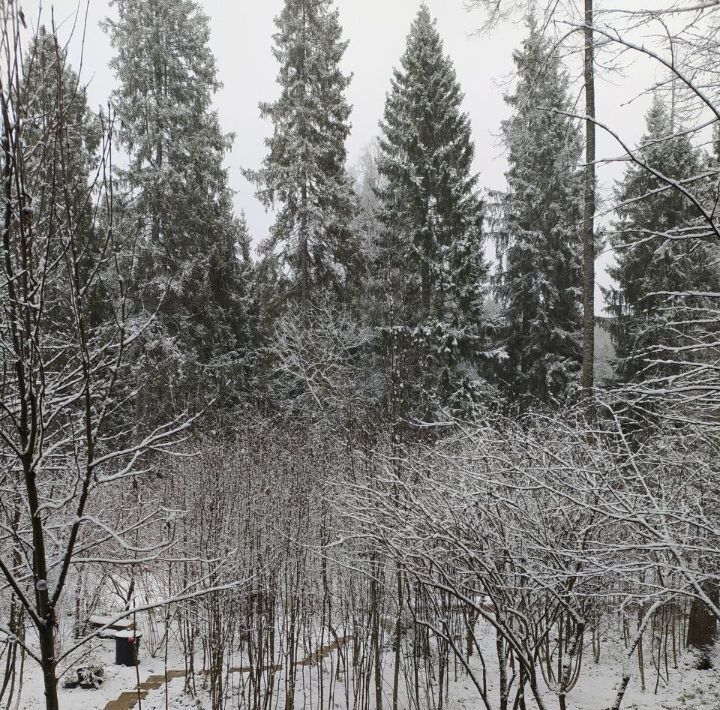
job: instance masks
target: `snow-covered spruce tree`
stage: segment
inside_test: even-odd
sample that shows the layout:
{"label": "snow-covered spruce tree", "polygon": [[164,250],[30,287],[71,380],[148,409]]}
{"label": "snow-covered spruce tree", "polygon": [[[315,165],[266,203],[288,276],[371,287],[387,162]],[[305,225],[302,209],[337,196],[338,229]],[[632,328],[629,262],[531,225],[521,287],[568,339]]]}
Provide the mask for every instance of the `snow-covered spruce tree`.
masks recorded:
{"label": "snow-covered spruce tree", "polygon": [[673,126],[668,110],[657,95],[647,115],[647,131],[637,152],[644,165],[631,164],[617,190],[618,218],[611,236],[616,262],[608,271],[618,285],[604,292],[612,316],[611,333],[617,352],[616,372],[619,380],[626,383],[647,381],[677,373],[679,365],[675,348],[688,343],[690,320],[684,325],[673,316],[683,297],[666,295],[693,292],[717,292],[720,284],[709,245],[695,238],[700,212],[687,197],[651,172],[655,171],[672,180],[689,180],[703,173],[705,157],[692,144],[687,135]]}
{"label": "snow-covered spruce tree", "polygon": [[138,421],[151,418],[150,409],[156,414],[185,407],[195,408],[213,397],[231,400],[235,388],[226,386],[249,349],[246,340],[247,255],[241,249],[242,225],[233,215],[232,198],[223,161],[233,139],[221,131],[217,115],[210,104],[219,86],[215,61],[209,47],[209,21],[195,0],[114,0],[118,18],[105,23],[117,53],[112,64],[120,84],[113,96],[122,146],[129,156],[129,165],[122,175],[125,203],[124,218],[138,229],[137,243],[127,247],[133,253],[131,279],[136,298],[134,306],[138,315],[158,312],[154,329],[146,334],[138,362],[139,392]]}
{"label": "snow-covered spruce tree", "polygon": [[406,413],[427,417],[438,405],[462,409],[477,394],[483,356],[483,283],[488,271],[482,255],[481,235],[483,208],[476,189],[477,177],[472,172],[474,149],[468,116],[462,110],[463,95],[451,59],[445,55],[442,41],[427,6],[423,4],[411,28],[400,67],[394,73],[382,123],[379,160],[381,213],[384,228],[377,245],[375,270],[381,278],[380,302],[383,306],[380,322],[383,346],[391,355],[393,378],[401,371]]}
{"label": "snow-covered spruce tree", "polygon": [[503,139],[508,150],[507,192],[503,200],[503,226],[498,243],[499,262],[496,292],[503,305],[507,323],[505,346],[507,354],[503,375],[511,402],[523,407],[532,402],[545,404],[565,397],[579,376],[582,360],[582,179],[580,164],[583,135],[577,123],[566,115],[571,109],[568,93],[568,81],[559,58],[531,19],[529,36],[514,57],[518,78],[516,91],[505,99],[513,109],[513,116],[502,124]]}
{"label": "snow-covered spruce tree", "polygon": [[[81,245],[81,261],[85,278],[92,269],[102,269],[99,259],[105,238],[93,223],[93,186],[102,131],[99,117],[89,110],[85,90],[76,73],[67,62],[66,52],[53,33],[41,26],[33,38],[24,59],[21,101],[26,114],[24,136],[27,144],[37,148],[28,152],[26,171],[31,184],[27,185],[28,198],[38,224],[44,227],[47,220],[78,221],[73,225]],[[96,279],[93,291],[86,295],[91,323],[96,326],[109,313],[107,291],[102,279]],[[63,134],[67,149],[44,145],[43,138],[51,129],[50,122],[57,120],[58,113],[64,116]],[[62,298],[50,297],[48,302],[61,309],[52,314],[60,320],[68,315],[62,309]],[[47,257],[54,260],[61,255],[62,243],[52,243]],[[66,200],[60,201],[47,187],[67,191]],[[62,186],[53,179],[51,173],[63,174]],[[72,214],[61,213],[69,203],[72,207]],[[53,289],[55,284],[49,283],[46,288]]]}
{"label": "snow-covered spruce tree", "polygon": [[265,251],[278,257],[279,275],[283,276],[282,291],[305,311],[312,302],[315,290],[329,290],[346,295],[356,275],[357,247],[350,228],[353,216],[353,196],[351,182],[346,172],[346,139],[350,130],[349,118],[351,110],[344,95],[351,78],[342,73],[340,63],[346,49],[338,14],[331,0],[285,0],[284,8],[276,20],[277,32],[274,36],[274,54],[280,65],[278,80],[282,92],[276,102],[260,104],[261,114],[273,123],[273,135],[266,141],[268,153],[259,172],[248,171],[247,176],[258,185],[258,195],[267,207],[278,207],[278,215]]}

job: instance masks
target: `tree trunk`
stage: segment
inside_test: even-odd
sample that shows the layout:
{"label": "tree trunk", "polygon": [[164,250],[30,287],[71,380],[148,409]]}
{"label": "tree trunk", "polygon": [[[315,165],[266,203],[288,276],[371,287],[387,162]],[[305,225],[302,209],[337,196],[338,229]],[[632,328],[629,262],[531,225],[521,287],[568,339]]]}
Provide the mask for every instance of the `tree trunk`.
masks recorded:
{"label": "tree trunk", "polygon": [[308,199],[307,190],[307,186],[303,184],[301,197],[302,207],[301,205],[300,225],[298,239],[298,265],[300,273],[300,293],[299,297],[300,305],[304,325],[307,329],[308,322],[307,315],[310,296],[309,252],[307,205]]}
{"label": "tree trunk", "polygon": [[42,663],[43,678],[46,701],[46,710],[59,710],[59,703],[57,689],[58,682],[56,672],[55,647],[55,634],[54,629],[51,623],[47,623],[44,627],[39,629],[39,638]]}
{"label": "tree trunk", "polygon": [[499,631],[496,634],[496,648],[499,667],[499,688],[500,702],[499,706],[500,710],[508,710],[509,686],[507,674],[507,651],[504,640]]}
{"label": "tree trunk", "polygon": [[[697,598],[692,600],[688,622],[687,639],[687,647],[699,650],[702,655],[700,662],[700,669],[707,669],[711,667],[710,652],[717,638],[717,618],[702,600]],[[705,582],[702,586],[704,592],[716,607],[720,601],[720,589],[717,584]]]}
{"label": "tree trunk", "polygon": [[593,9],[593,0],[585,0],[585,27],[584,32],[585,44],[584,77],[586,101],[586,164],[584,172],[584,208],[582,237],[583,243],[583,306],[584,310],[583,341],[582,388],[592,410],[592,392],[594,384],[595,318],[595,233],[594,218],[596,206],[596,128],[593,120],[596,114],[595,99]]}
{"label": "tree trunk", "polygon": [[379,566],[371,557],[373,574],[370,584],[370,609],[371,625],[371,644],[373,655],[374,682],[375,696],[375,706],[376,710],[382,710],[382,661],[380,643],[380,603],[377,577],[379,573]]}
{"label": "tree trunk", "polygon": [[402,638],[402,617],[403,601],[402,597],[403,591],[402,570],[398,567],[397,576],[397,595],[398,609],[395,632],[395,654],[393,678],[392,705],[392,710],[398,710],[399,687],[400,681],[401,650]]}

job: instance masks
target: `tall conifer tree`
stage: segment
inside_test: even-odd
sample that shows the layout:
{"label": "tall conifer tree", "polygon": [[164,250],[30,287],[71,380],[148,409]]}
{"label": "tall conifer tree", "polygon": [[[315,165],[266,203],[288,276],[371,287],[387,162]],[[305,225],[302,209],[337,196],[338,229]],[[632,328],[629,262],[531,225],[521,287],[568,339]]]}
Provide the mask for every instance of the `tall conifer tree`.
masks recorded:
{"label": "tall conifer tree", "polygon": [[483,208],[477,193],[477,178],[472,171],[474,152],[469,118],[462,110],[463,95],[451,59],[445,55],[441,39],[427,6],[423,4],[411,27],[400,68],[395,70],[386,103],[380,143],[379,178],[383,229],[377,253],[377,270],[384,274],[383,290],[397,297],[393,303],[387,302],[382,325],[389,327],[394,344],[402,333],[407,373],[406,393],[421,403],[420,413],[434,405],[460,405],[478,386],[483,355],[483,285],[487,269],[482,254],[481,235]]}
{"label": "tall conifer tree", "polygon": [[[85,276],[89,270],[102,270],[103,235],[93,225],[93,212],[96,206],[92,182],[97,166],[101,135],[100,118],[88,109],[85,89],[76,73],[67,62],[66,52],[54,34],[40,27],[29,48],[23,68],[24,139],[28,147],[26,171],[33,181],[27,187],[36,222],[42,230],[54,221],[65,224],[68,219],[78,236]],[[94,282],[93,292],[86,295],[91,304],[88,315],[94,326],[107,314],[107,289],[101,278]],[[56,293],[46,299],[45,307],[53,301],[53,318],[62,318],[67,315],[59,310],[66,294]],[[60,256],[64,247],[61,243],[50,243],[48,258],[52,260]],[[55,143],[44,143],[48,136],[65,141],[62,149]],[[60,182],[52,176],[62,176],[62,189],[69,199],[59,199]],[[61,131],[56,133],[50,128],[59,123]]]}
{"label": "tall conifer tree", "polygon": [[215,61],[209,48],[209,22],[195,0],[116,0],[118,19],[106,22],[117,54],[112,63],[120,83],[114,95],[122,145],[129,155],[129,167],[122,173],[127,205],[126,216],[140,231],[132,277],[137,295],[136,310],[145,315],[158,311],[157,329],[145,339],[141,370],[147,381],[141,389],[145,403],[139,403],[139,417],[144,418],[152,408],[197,406],[210,396],[226,396],[232,368],[247,348],[242,297],[247,287],[242,282],[242,225],[233,217],[232,198],[223,161],[233,138],[222,133],[212,100],[219,86]]}
{"label": "tall conifer tree", "polygon": [[[700,215],[696,207],[679,191],[671,188],[644,166],[632,164],[628,169],[617,191],[617,201],[621,206],[612,237],[616,262],[609,270],[618,287],[606,290],[609,310],[613,317],[611,333],[617,352],[616,373],[622,382],[635,382],[676,372],[678,358],[666,349],[687,343],[688,334],[680,324],[673,322],[673,307],[683,302],[666,294],[689,292],[716,292],[720,288],[717,266],[707,244],[693,237],[693,225],[697,225]],[[649,167],[670,179],[685,180],[696,177],[703,172],[703,157],[683,131],[673,126],[669,112],[657,95],[647,115],[647,131],[637,151]]]}
{"label": "tall conifer tree", "polygon": [[510,397],[517,404],[544,403],[563,397],[580,374],[582,359],[582,177],[580,165],[582,136],[579,126],[567,115],[571,110],[567,79],[559,59],[531,20],[529,36],[514,57],[518,75],[517,91],[505,99],[515,112],[501,127],[508,151],[507,192],[503,202],[504,224],[498,244],[499,261],[497,293],[504,307],[507,322],[505,374]]}
{"label": "tall conifer tree", "polygon": [[277,32],[274,36],[274,54],[280,65],[278,80],[282,92],[276,102],[261,104],[261,114],[273,123],[273,134],[267,141],[268,152],[261,169],[247,174],[259,187],[259,197],[269,207],[278,207],[278,215],[266,250],[278,256],[280,271],[289,277],[283,285],[303,311],[312,303],[315,290],[329,290],[345,295],[355,277],[357,250],[350,228],[353,216],[353,196],[351,183],[346,171],[346,139],[350,130],[350,107],[344,95],[351,79],[343,73],[340,64],[348,44],[343,39],[338,13],[331,0],[286,0],[282,12],[276,19]]}

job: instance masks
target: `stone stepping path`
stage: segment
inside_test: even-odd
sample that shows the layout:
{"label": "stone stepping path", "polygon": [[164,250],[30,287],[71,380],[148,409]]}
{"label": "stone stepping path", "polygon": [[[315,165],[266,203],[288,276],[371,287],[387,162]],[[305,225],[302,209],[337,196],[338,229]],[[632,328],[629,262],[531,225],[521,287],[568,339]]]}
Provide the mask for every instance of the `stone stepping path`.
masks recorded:
{"label": "stone stepping path", "polygon": [[[107,703],[104,710],[132,710],[140,700],[146,699],[149,693],[162,687],[165,683],[175,679],[186,677],[187,672],[183,670],[172,670],[162,675],[151,675],[137,686],[135,690],[124,692],[116,699]],[[340,638],[310,654],[295,663],[295,667],[305,667],[319,662],[327,657],[351,640],[350,636]],[[254,669],[246,666],[234,667],[229,669],[229,673],[247,673]],[[282,665],[264,666],[262,671],[282,671]],[[208,675],[208,670],[199,671],[198,675]]]}

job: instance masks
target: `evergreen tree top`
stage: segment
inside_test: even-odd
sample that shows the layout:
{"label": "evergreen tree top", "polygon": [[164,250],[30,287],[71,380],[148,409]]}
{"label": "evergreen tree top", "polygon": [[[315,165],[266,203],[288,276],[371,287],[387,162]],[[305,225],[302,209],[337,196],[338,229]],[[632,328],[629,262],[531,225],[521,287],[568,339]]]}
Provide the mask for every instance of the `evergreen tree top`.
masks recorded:
{"label": "evergreen tree top", "polygon": [[394,69],[394,81],[402,84],[404,75],[411,75],[415,74],[444,76],[443,86],[435,88],[443,88],[450,93],[449,98],[453,104],[460,105],[464,99],[464,95],[460,90],[456,72],[451,58],[445,53],[443,41],[437,29],[437,21],[431,14],[427,5],[423,2],[412,24],[407,39],[405,51],[399,62],[403,71]]}
{"label": "evergreen tree top", "polygon": [[646,121],[647,131],[645,135],[646,139],[651,138],[658,139],[656,138],[667,137],[672,133],[672,128],[670,118],[670,114],[664,102],[658,94],[654,94],[652,103],[646,114]]}
{"label": "evergreen tree top", "polygon": [[[698,170],[700,166],[700,152],[695,149],[689,136],[685,134],[682,126],[673,125],[673,118],[668,108],[659,93],[655,93],[651,105],[646,114],[646,131],[640,142],[638,150],[648,164],[659,169],[670,177],[691,177],[687,170]],[[632,173],[647,172],[643,166],[633,166]],[[645,177],[649,180],[655,179],[648,173]]]}
{"label": "evergreen tree top", "polygon": [[513,115],[502,123],[503,138],[508,150],[507,191],[502,202],[502,228],[497,236],[498,268],[496,293],[504,305],[504,315],[508,325],[504,345],[507,356],[504,377],[510,398],[523,408],[539,402],[548,403],[563,399],[572,392],[582,359],[581,259],[582,189],[580,166],[582,139],[579,124],[568,115],[571,111],[567,77],[559,57],[532,19],[528,22],[529,33],[520,50],[513,53],[518,75],[515,91],[504,99],[513,109]]}
{"label": "evergreen tree top", "polygon": [[[504,97],[506,103],[513,108],[513,115],[502,123],[503,138],[509,150],[509,166],[506,177],[514,195],[514,210],[521,206],[524,211],[532,204],[537,211],[528,221],[526,228],[547,229],[550,224],[568,223],[556,213],[568,190],[573,191],[575,182],[579,180],[577,172],[582,140],[578,122],[569,115],[572,111],[568,77],[560,58],[553,50],[553,45],[539,30],[532,16],[528,21],[529,33],[521,47],[513,56],[517,71],[517,81],[514,92]],[[551,193],[555,199],[548,203]],[[554,193],[546,191],[552,186]]]}
{"label": "evergreen tree top", "polygon": [[[22,70],[22,99],[25,118],[24,138],[31,146],[37,141],[47,140],[44,131],[55,132],[51,127],[58,119],[58,113],[62,111],[62,121],[67,154],[65,168],[75,191],[87,192],[88,173],[97,166],[97,153],[101,140],[101,128],[99,118],[88,108],[86,88],[81,82],[80,78],[68,62],[66,48],[60,45],[55,34],[40,25],[24,58]],[[32,149],[27,158],[34,162],[39,157]],[[36,175],[43,174],[41,169]]]}
{"label": "evergreen tree top", "polygon": [[[383,155],[380,167],[385,176],[395,171],[426,171],[426,178],[431,182],[426,187],[432,191],[434,185],[453,183],[464,193],[469,194],[476,186],[478,176],[471,174],[474,152],[469,115],[461,109],[464,98],[452,60],[445,52],[443,42],[427,6],[423,4],[412,24],[405,51],[400,60],[400,67],[394,69],[391,84],[391,90],[386,99],[384,118],[380,125],[382,133],[380,144]],[[409,178],[420,180],[419,174]]]}
{"label": "evergreen tree top", "polygon": [[408,37],[424,35],[428,37],[432,36],[440,38],[436,28],[437,21],[432,15],[427,4],[423,2],[420,6],[417,14],[411,25],[411,31]]}
{"label": "evergreen tree top", "polygon": [[[694,147],[688,135],[683,132],[682,127],[673,126],[671,114],[660,95],[656,94],[646,115],[646,131],[639,143],[638,151],[647,164],[669,178],[690,178],[702,169],[703,159],[702,152]],[[663,185],[663,181],[656,177],[643,166],[634,163],[629,165],[625,175],[618,188],[618,197],[621,202],[629,198],[644,196],[647,191]],[[683,196],[672,190],[648,208],[657,220],[659,207],[693,213],[693,209]],[[634,206],[630,205],[628,209],[624,207],[619,210],[621,216],[634,215],[642,205]],[[652,204],[646,201],[646,205]]]}
{"label": "evergreen tree top", "polygon": [[[183,115],[185,120],[194,116],[199,120],[211,109],[213,96],[221,85],[217,77],[217,65],[209,45],[210,39],[209,19],[195,0],[112,0],[111,4],[117,7],[118,19],[107,19],[104,24],[116,53],[110,64],[119,79],[119,87],[114,93],[115,101],[123,107],[126,114],[133,114],[153,101],[155,109],[167,114],[167,120],[172,121]],[[133,142],[132,131],[126,131],[126,140]],[[129,116],[121,115],[121,119],[126,122]],[[140,126],[135,126],[135,132],[142,131]]]}
{"label": "evergreen tree top", "polygon": [[274,35],[273,53],[280,66],[277,81],[281,88],[280,96],[273,103],[260,103],[261,115],[274,123],[274,134],[266,141],[269,151],[261,171],[250,177],[265,187],[258,196],[270,205],[277,198],[283,203],[287,197],[281,185],[304,180],[305,173],[343,174],[346,156],[345,141],[349,133],[351,108],[344,94],[353,77],[342,72],[340,63],[348,45],[342,38],[342,30],[337,9],[333,8],[331,0],[286,0],[282,12],[274,19],[279,31]]}
{"label": "evergreen tree top", "polygon": [[[714,290],[714,285],[704,283],[715,278],[707,269],[705,250],[685,240],[688,228],[701,217],[697,208],[678,191],[667,189],[665,181],[657,177],[644,166],[632,163],[616,188],[616,197],[620,205],[612,241],[617,248],[616,263],[609,268],[609,273],[620,286],[620,293],[610,290],[611,310],[620,317],[630,308],[639,311],[655,311],[658,298],[648,296],[660,290],[679,291],[693,283],[696,290]],[[660,96],[656,94],[646,115],[647,127],[637,150],[649,166],[670,179],[685,180],[701,174],[705,160],[703,153],[693,145],[688,135],[673,123],[670,112]]]}
{"label": "evergreen tree top", "polygon": [[482,309],[482,283],[486,269],[482,255],[482,204],[477,193],[477,175],[473,174],[474,144],[468,115],[462,109],[463,94],[451,58],[444,53],[443,43],[427,5],[422,5],[412,23],[400,64],[394,71],[380,128],[378,172],[380,179],[377,192],[382,204],[381,218],[386,228],[379,251],[394,260],[404,252],[404,308],[408,322],[432,315],[448,323],[478,323]]}
{"label": "evergreen tree top", "polygon": [[542,118],[541,114],[550,110],[569,112],[571,105],[569,94],[569,80],[560,55],[556,52],[552,42],[546,37],[538,27],[535,19],[532,15],[527,22],[529,31],[520,48],[513,51],[513,59],[516,66],[518,80],[515,92],[504,96],[505,102],[511,107],[522,108],[519,103],[523,103],[537,115],[538,120]]}
{"label": "evergreen tree top", "polygon": [[269,254],[277,247],[278,262],[289,277],[289,290],[296,294],[303,309],[309,303],[313,292],[332,287],[339,293],[348,285],[353,270],[356,250],[349,228],[354,211],[353,196],[346,170],[346,140],[349,134],[351,108],[344,95],[352,77],[343,72],[341,64],[348,42],[343,40],[339,14],[332,0],[285,0],[281,13],[276,17],[273,53],[280,66],[277,80],[281,93],[274,102],[260,104],[261,117],[272,120],[273,132],[266,140],[267,152],[259,171],[245,171],[245,176],[258,186],[257,196],[267,206],[278,207],[278,212],[265,253]]}

